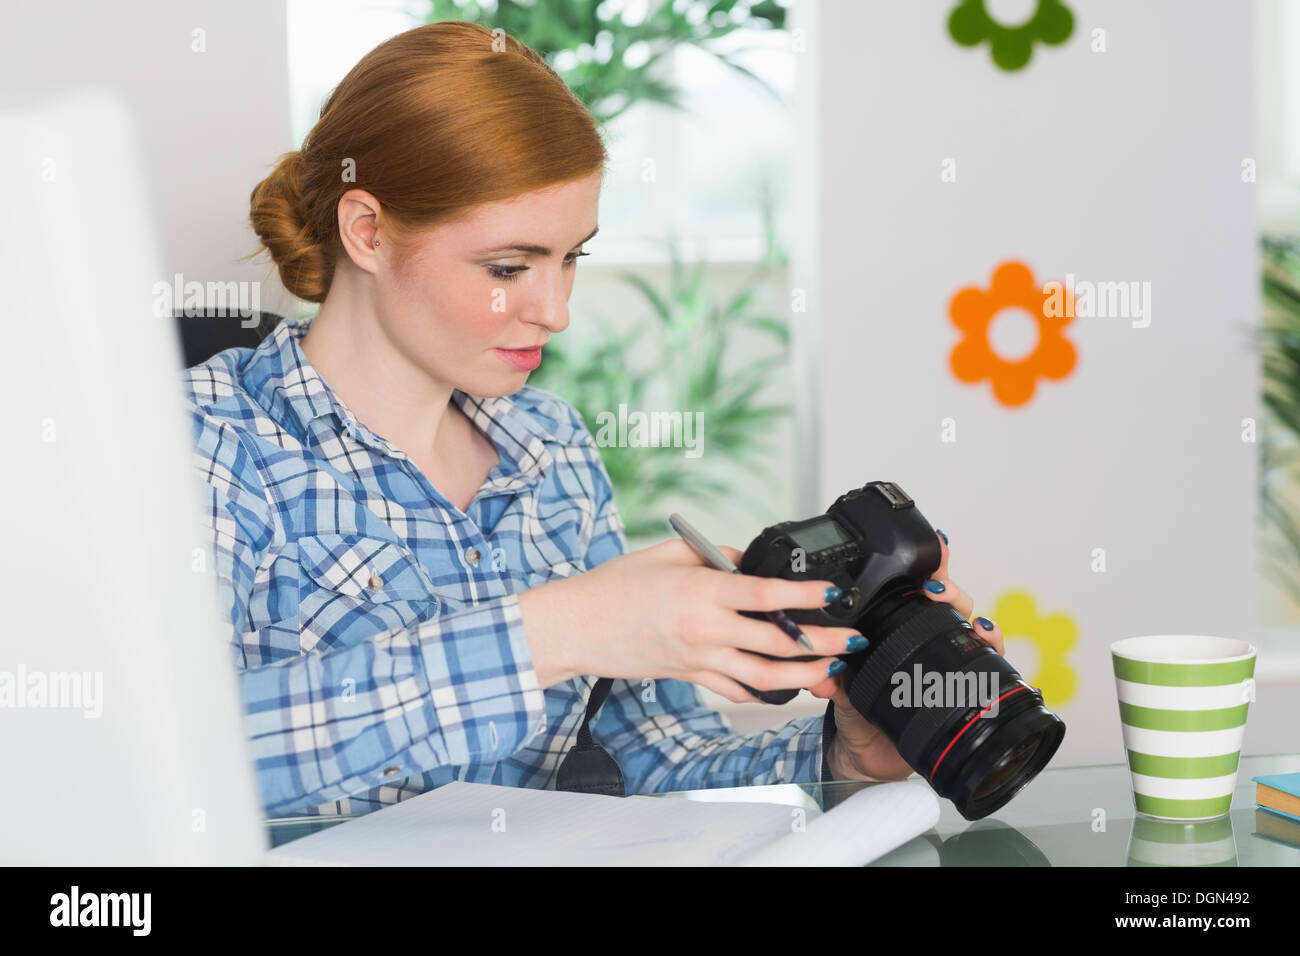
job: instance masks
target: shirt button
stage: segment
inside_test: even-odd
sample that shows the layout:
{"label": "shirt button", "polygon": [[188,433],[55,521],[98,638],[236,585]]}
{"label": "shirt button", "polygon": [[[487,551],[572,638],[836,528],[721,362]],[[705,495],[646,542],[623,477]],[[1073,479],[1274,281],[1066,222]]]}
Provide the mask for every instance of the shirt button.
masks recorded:
{"label": "shirt button", "polygon": [[396,766],[392,766],[384,769],[382,772],[382,776],[387,777],[394,775],[400,772],[400,767]]}
{"label": "shirt button", "polygon": [[378,590],[383,586],[382,578],[377,575],[372,574],[368,582],[369,589]]}
{"label": "shirt button", "polygon": [[480,552],[475,547],[470,547],[465,552],[465,560],[472,566],[477,566],[481,556]]}

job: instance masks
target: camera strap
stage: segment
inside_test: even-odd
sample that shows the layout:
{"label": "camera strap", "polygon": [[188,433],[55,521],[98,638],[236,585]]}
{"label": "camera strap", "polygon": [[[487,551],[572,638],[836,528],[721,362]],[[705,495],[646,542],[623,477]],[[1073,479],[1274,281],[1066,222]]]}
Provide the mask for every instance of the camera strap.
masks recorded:
{"label": "camera strap", "polygon": [[831,698],[827,703],[827,708],[823,719],[822,750],[821,782],[829,782],[835,779],[829,763],[829,751],[837,732],[835,717],[835,701]]}
{"label": "camera strap", "polygon": [[557,774],[556,790],[618,796],[625,796],[625,781],[617,761],[592,738],[589,725],[608,695],[613,682],[612,678],[598,678],[592,689],[578,734],[576,743],[562,761]]}
{"label": "camera strap", "polygon": [[[590,731],[590,723],[599,710],[609,693],[613,680],[609,678],[599,678],[592,689],[577,737],[577,742],[562,761],[557,774],[556,790],[618,796],[625,796],[625,782],[617,761],[602,747],[594,741]],[[834,716],[835,700],[828,700],[822,728],[822,751],[821,782],[828,782],[836,779],[829,765],[828,754],[837,729]]]}

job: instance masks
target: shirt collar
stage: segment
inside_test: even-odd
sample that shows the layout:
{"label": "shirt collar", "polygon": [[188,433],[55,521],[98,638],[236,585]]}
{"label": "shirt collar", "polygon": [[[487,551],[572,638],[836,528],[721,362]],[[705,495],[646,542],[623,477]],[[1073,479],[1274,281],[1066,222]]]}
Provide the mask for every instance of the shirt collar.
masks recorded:
{"label": "shirt collar", "polygon": [[[311,322],[286,316],[258,346],[243,374],[245,387],[258,403],[306,444],[315,434],[344,432],[366,445],[393,458],[408,458],[400,449],[365,426],[326,384],[298,345]],[[544,444],[580,445],[584,433],[555,406],[555,397],[542,390],[527,386],[509,396],[476,397],[454,388],[452,398],[471,421],[497,446],[503,461],[489,472],[489,482],[505,490],[537,480],[554,462]]]}

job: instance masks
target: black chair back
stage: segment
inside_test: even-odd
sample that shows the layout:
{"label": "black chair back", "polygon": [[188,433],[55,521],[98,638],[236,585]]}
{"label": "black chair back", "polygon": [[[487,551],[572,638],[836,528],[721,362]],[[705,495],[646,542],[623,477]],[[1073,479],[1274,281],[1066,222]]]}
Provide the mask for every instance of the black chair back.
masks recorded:
{"label": "black chair back", "polygon": [[192,316],[174,312],[180,338],[186,369],[200,364],[219,352],[232,347],[256,348],[260,343],[282,320],[281,316],[268,312],[253,312],[247,319],[237,314],[227,315],[214,310]]}

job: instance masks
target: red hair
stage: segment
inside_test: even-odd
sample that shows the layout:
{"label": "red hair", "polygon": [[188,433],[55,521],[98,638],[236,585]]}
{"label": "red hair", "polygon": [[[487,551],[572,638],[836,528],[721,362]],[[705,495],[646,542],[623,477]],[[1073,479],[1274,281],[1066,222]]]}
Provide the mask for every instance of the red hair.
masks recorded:
{"label": "red hair", "polygon": [[354,188],[365,189],[381,203],[380,224],[400,269],[408,256],[413,232],[466,217],[476,206],[582,178],[605,169],[608,158],[595,118],[536,52],[503,32],[464,21],[445,21],[418,27],[388,39],[361,59],[326,99],[318,120],[299,150],[282,155],[273,171],[251,191],[252,228],[275,263],[285,288],[301,299],[319,303],[326,297],[341,248],[336,209],[343,194]]}

